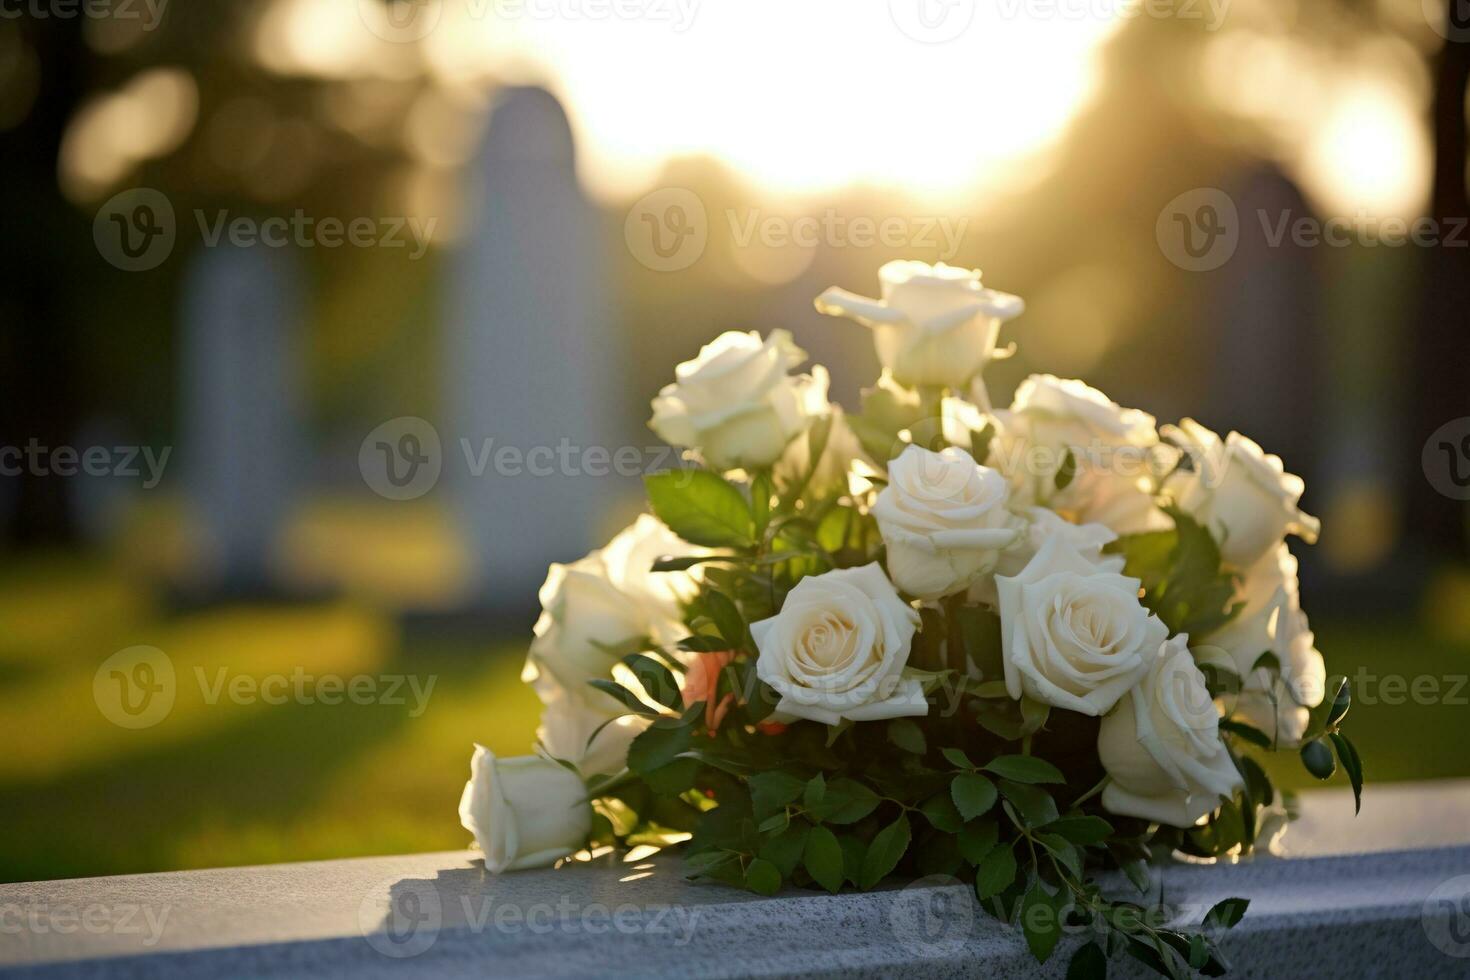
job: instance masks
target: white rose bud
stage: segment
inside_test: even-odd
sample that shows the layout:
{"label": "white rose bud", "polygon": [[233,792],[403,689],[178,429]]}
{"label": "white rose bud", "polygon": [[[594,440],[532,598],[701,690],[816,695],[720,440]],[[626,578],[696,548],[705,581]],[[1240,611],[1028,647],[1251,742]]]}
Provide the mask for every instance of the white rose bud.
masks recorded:
{"label": "white rose bud", "polygon": [[592,812],[582,780],[555,761],[538,756],[498,759],[490,750],[477,745],[471,761],[471,777],[462,794],[459,810],[462,825],[473,834],[484,855],[486,869],[493,873],[546,866],[584,847],[591,831]]}
{"label": "white rose bud", "polygon": [[1201,673],[1190,654],[1185,634],[1170,639],[1152,658],[1146,675],[1101,723],[1098,739],[1099,758],[1111,779],[1101,795],[1102,805],[1112,813],[1137,817],[1181,828],[1191,827],[1220,805],[1220,798],[1232,796],[1243,782],[1218,734],[1218,714]]}
{"label": "white rose bud", "polygon": [[609,719],[608,714],[589,706],[585,698],[562,696],[553,699],[543,710],[536,737],[548,755],[556,759],[572,763],[584,776],[616,774],[625,767],[629,745],[649,724],[649,720],[632,714]]}
{"label": "white rose bud", "polygon": [[1139,602],[1140,581],[1099,566],[1079,552],[1065,536],[1050,537],[1018,576],[995,578],[1002,624],[1002,648],[1007,689],[1013,699],[1025,695],[1049,705],[1095,716],[1105,714],[1145,673],[1167,635],[1167,628]]}
{"label": "white rose bud", "polygon": [[902,676],[920,616],[901,599],[876,562],[858,568],[843,569],[801,579],[788,595],[778,615],[750,625],[758,650],[757,675],[782,696],[775,713],[786,718],[803,718],[834,726],[842,720],[869,721],[927,714],[928,707],[920,681]]}
{"label": "white rose bud", "polygon": [[1166,427],[1165,433],[1180,444],[1191,461],[1192,469],[1179,469],[1166,485],[1181,509],[1209,528],[1219,543],[1224,561],[1240,570],[1256,564],[1289,534],[1297,535],[1309,544],[1316,541],[1320,522],[1297,507],[1305,486],[1299,477],[1285,472],[1281,458],[1264,452],[1257,443],[1233,431],[1224,439],[1193,420],[1186,419],[1177,427]]}
{"label": "white rose bud", "polygon": [[669,444],[696,449],[708,465],[717,470],[762,468],[776,462],[792,439],[805,431],[814,419],[829,412],[827,372],[817,365],[810,375],[791,376],[788,372],[806,359],[806,353],[796,346],[787,330],[775,330],[763,341],[756,332],[726,332],[701,349],[697,357],[676,366],[676,379],[654,399],[650,428]]}
{"label": "white rose bud", "polygon": [[980,271],[913,261],[890,261],[879,270],[881,299],[875,300],[832,287],[815,300],[817,310],[826,315],[847,317],[872,329],[880,364],[905,386],[945,386],[958,389],[967,384],[994,356],[1000,325],[1024,312],[1024,303],[1019,297],[981,287]]}
{"label": "white rose bud", "polygon": [[996,566],[1004,549],[1015,544],[1021,533],[1021,521],[1007,510],[1008,484],[997,471],[978,465],[966,451],[952,447],[937,453],[912,444],[888,466],[888,484],[877,496],[872,512],[887,547],[888,569],[895,584],[903,591],[923,599],[936,599],[964,590]]}

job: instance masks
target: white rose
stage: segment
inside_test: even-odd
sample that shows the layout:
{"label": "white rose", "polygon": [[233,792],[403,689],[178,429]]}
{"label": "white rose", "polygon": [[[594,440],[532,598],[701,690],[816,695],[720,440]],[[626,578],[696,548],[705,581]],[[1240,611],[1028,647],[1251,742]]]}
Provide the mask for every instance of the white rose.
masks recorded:
{"label": "white rose", "polygon": [[[1300,741],[1309,719],[1308,709],[1319,705],[1325,695],[1326,672],[1324,658],[1315,646],[1315,637],[1300,606],[1297,561],[1283,542],[1248,570],[1234,599],[1245,604],[1238,616],[1208,637],[1208,646],[1199,647],[1200,652],[1218,650],[1224,653],[1242,683],[1238,696],[1222,698],[1222,708],[1230,715],[1261,730],[1282,746],[1295,747]],[[1270,651],[1279,662],[1279,678],[1274,682],[1267,668],[1252,669],[1261,656]]]}
{"label": "white rose", "polygon": [[926,385],[961,388],[993,358],[1001,324],[1023,312],[1025,303],[1018,297],[981,287],[980,271],[913,261],[890,261],[879,270],[881,299],[876,300],[831,287],[816,300],[816,310],[827,315],[848,317],[872,329],[880,363],[898,382],[911,387]]}
{"label": "white rose", "polygon": [[1218,716],[1202,675],[1191,656],[1185,634],[1170,639],[1152,658],[1146,675],[1101,723],[1098,739],[1099,758],[1111,778],[1100,799],[1108,811],[1184,828],[1192,826],[1220,805],[1220,798],[1232,796],[1243,782],[1218,734]]}
{"label": "white rose", "polygon": [[1310,544],[1317,540],[1319,521],[1297,507],[1305,486],[1299,477],[1285,472],[1281,458],[1265,453],[1257,443],[1233,431],[1225,439],[1191,419],[1184,419],[1178,427],[1166,427],[1165,434],[1181,445],[1193,467],[1178,470],[1165,485],[1182,509],[1210,529],[1220,544],[1223,560],[1237,568],[1247,568],[1257,563],[1289,534],[1295,534]]}
{"label": "white rose", "polygon": [[538,742],[552,758],[573,763],[584,776],[614,774],[625,768],[628,748],[632,740],[648,726],[649,720],[635,715],[626,715],[609,719],[607,714],[589,706],[585,698],[555,697],[544,707],[537,733]]}
{"label": "white rose", "polygon": [[[1102,523],[1120,535],[1167,529],[1172,525],[1154,501],[1153,481],[1162,456],[1172,456],[1159,442],[1154,417],[1139,410],[1123,408],[1081,381],[1033,374],[1019,386],[1010,409],[994,413],[998,431],[991,450],[994,462],[1012,482],[1019,502],[1047,506],[1066,513],[1079,524]],[[1057,490],[1058,475],[1070,457],[1074,473],[1064,488]]]}
{"label": "white rose", "polygon": [[695,557],[709,554],[710,550],[689,544],[652,515],[642,513],[634,523],[617,534],[600,552],[610,583],[621,592],[646,605],[650,614],[681,621],[684,605],[695,597],[702,574],[701,565],[684,572],[652,572],[653,564],[662,557]]}
{"label": "white rose", "polygon": [[591,830],[592,814],[581,778],[556,762],[537,755],[499,759],[489,750],[477,744],[471,763],[471,777],[464,790],[458,810],[462,825],[473,834],[484,855],[486,869],[493,873],[547,866],[585,846]]}
{"label": "white rose", "polygon": [[789,442],[807,429],[814,419],[828,412],[826,369],[816,365],[810,375],[791,376],[787,372],[806,359],[807,354],[795,345],[788,331],[775,330],[763,341],[756,332],[726,332],[702,348],[697,357],[676,366],[676,379],[653,400],[650,427],[669,444],[697,449],[707,464],[718,470],[766,467],[779,459]]}
{"label": "white rose", "polygon": [[936,452],[912,445],[888,465],[888,484],[878,495],[872,511],[886,546],[889,572],[895,584],[905,592],[923,599],[937,599],[963,590],[996,566],[1003,550],[1017,542],[1022,523],[1006,509],[1008,485],[997,471],[978,465],[966,451],[952,447]]}
{"label": "white rose", "polygon": [[897,593],[876,563],[857,568],[843,569],[801,579],[788,595],[778,615],[750,625],[758,650],[757,675],[782,696],[775,713],[790,718],[803,718],[834,726],[842,719],[869,721],[927,713],[928,708],[920,681],[902,676],[920,617]]}
{"label": "white rose", "polygon": [[[1126,562],[1123,556],[1103,553],[1105,546],[1117,539],[1117,534],[1102,524],[1073,524],[1055,512],[1043,507],[1029,507],[1021,510],[1017,515],[1025,524],[1017,543],[1002,553],[994,571],[996,576],[1016,577],[1050,538],[1059,536],[1085,559],[1103,571],[1122,572]],[[987,576],[981,578],[970,590],[969,599],[996,607],[999,600],[993,577]]]}
{"label": "white rose", "polygon": [[1002,648],[1007,689],[1013,699],[1025,695],[1043,703],[1093,716],[1105,714],[1145,673],[1167,635],[1167,627],[1139,603],[1139,580],[1102,568],[1085,557],[1062,534],[1048,538],[1019,576],[995,578],[1002,624]]}
{"label": "white rose", "polygon": [[[842,407],[834,403],[831,407],[830,422],[826,427],[827,436],[825,445],[806,489],[818,494],[847,489],[849,472],[855,462],[872,463],[848,421]],[[821,423],[817,422],[792,441],[775,467],[774,476],[783,486],[790,486],[806,478],[811,467],[812,439]]]}

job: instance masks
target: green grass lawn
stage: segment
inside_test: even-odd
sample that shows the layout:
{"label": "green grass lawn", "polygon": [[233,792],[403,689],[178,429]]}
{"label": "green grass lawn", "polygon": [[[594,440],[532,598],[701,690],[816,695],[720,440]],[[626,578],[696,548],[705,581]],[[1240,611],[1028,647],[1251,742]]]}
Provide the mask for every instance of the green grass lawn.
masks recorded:
{"label": "green grass lawn", "polygon": [[[219,609],[180,615],[162,615],[141,585],[96,565],[61,561],[8,568],[0,577],[0,824],[0,882],[457,848],[469,842],[455,815],[473,741],[511,755],[529,751],[539,709],[533,696],[518,680],[523,644],[405,643],[390,619],[363,606]],[[1470,689],[1461,688],[1458,704],[1357,703],[1347,729],[1359,745],[1369,782],[1470,775],[1464,744]],[[1408,622],[1313,622],[1331,671],[1352,675],[1361,665],[1377,673],[1435,677],[1445,694],[1470,670],[1470,647],[1432,639]],[[298,665],[309,673],[342,677],[408,675],[434,685],[421,714],[413,716],[413,698],[401,705],[235,703],[226,695],[209,704],[208,689],[219,677],[287,675]],[[160,648],[175,665],[178,695],[170,715],[154,727],[130,731],[111,724],[98,709],[91,684],[100,662],[117,650],[140,643]],[[1315,784],[1291,754],[1271,766],[1283,786]]]}

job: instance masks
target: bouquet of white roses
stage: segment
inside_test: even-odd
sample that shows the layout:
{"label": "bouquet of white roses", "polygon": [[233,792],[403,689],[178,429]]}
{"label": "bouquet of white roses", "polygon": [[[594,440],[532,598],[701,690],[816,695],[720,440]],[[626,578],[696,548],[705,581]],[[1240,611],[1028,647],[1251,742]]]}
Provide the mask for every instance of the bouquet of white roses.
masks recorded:
{"label": "bouquet of white roses", "polygon": [[478,747],[459,812],[493,872],[544,865],[596,845],[683,845],[688,873],[769,894],[784,886],[869,889],[890,876],[944,874],[971,881],[984,907],[1020,927],[1038,960],[1048,959],[1066,924],[1095,933],[1076,953],[1077,969],[1105,970],[1107,957],[1128,953],[1168,976],[1225,970],[1211,930],[1238,922],[1247,902],[1233,898],[1211,910],[1197,935],[1159,926],[1134,903],[1103,895],[1094,872],[1118,867],[1143,890],[1151,855],[1218,857],[1251,852],[1290,811],[1252,753],[1291,748],[1320,779],[1341,768],[1360,794],[1361,762],[1340,728],[1350,700],[1343,678],[1328,679],[1301,606],[1288,535],[1314,541],[1318,522],[1298,509],[1303,483],[1252,441],[1234,432],[1223,438],[1191,419],[1165,427],[1079,381],[1038,374],[1023,381],[1008,409],[993,408],[982,379],[1003,323],[1022,312],[1021,299],[985,288],[974,270],[895,261],[880,269],[880,300],[828,289],[816,308],[870,328],[884,372],[854,415],[827,401],[827,372],[791,373],[806,358],[786,332],[723,334],[685,363],[653,402],[652,427],[695,465],[646,478],[650,511],[596,553],[550,570],[524,676],[545,703],[537,756],[503,760]]}

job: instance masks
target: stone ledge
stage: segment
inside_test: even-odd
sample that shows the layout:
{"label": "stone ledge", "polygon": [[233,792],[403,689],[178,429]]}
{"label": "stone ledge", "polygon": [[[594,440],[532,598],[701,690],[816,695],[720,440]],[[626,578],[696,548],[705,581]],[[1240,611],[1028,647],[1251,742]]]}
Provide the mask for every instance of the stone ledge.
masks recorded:
{"label": "stone ledge", "polygon": [[[1017,934],[982,914],[964,886],[926,883],[865,894],[828,895],[795,890],[772,899],[682,879],[676,859],[618,863],[607,859],[574,868],[489,876],[471,851],[0,886],[0,975],[25,977],[396,976],[470,977],[597,976],[618,973],[703,976],[1038,976]],[[1237,894],[1252,899],[1251,913],[1223,942],[1236,976],[1466,976],[1470,954],[1470,877],[1444,891],[1445,882],[1470,873],[1470,783],[1380,787],[1365,799],[1364,816],[1354,823],[1350,799],[1332,790],[1303,797],[1303,819],[1287,839],[1297,858],[1266,858],[1227,867],[1172,866],[1162,880],[1169,901],[1189,907],[1194,921],[1218,899]],[[409,915],[394,932],[385,928],[389,900]],[[1059,953],[1042,975],[1063,975],[1067,957]],[[1404,849],[1352,854],[1370,844]]]}

